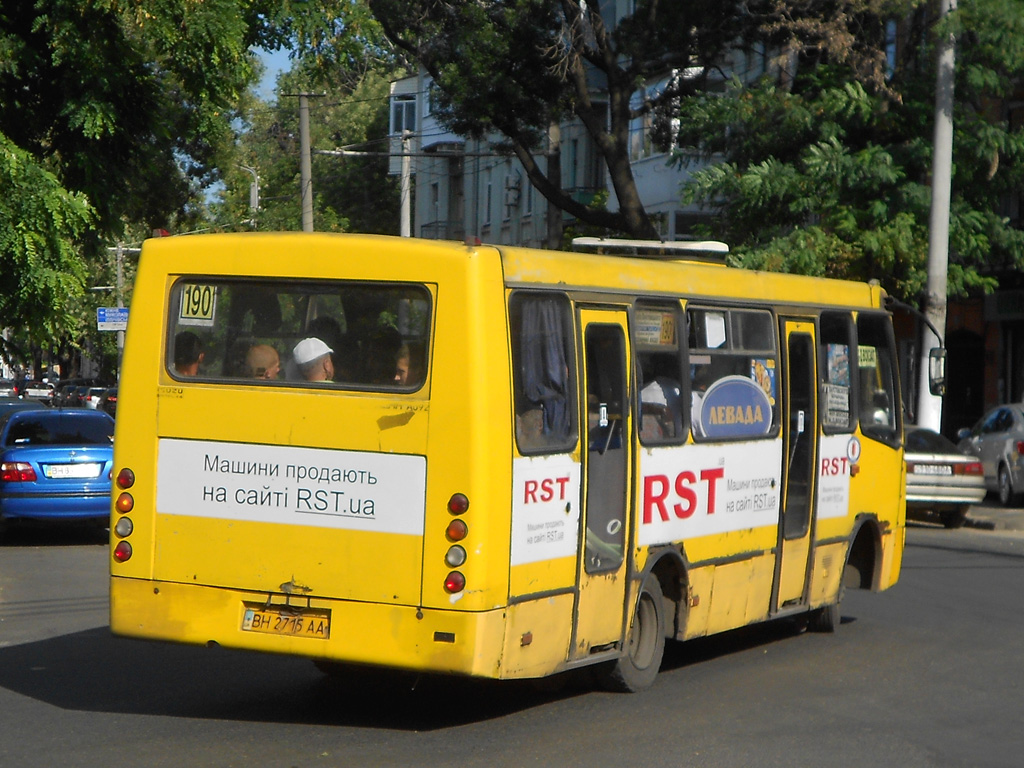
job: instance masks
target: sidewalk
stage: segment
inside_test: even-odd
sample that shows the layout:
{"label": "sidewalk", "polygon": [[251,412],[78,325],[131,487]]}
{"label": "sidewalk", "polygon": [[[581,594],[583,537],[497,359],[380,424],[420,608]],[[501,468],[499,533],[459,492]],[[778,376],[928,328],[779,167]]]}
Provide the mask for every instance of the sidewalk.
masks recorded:
{"label": "sidewalk", "polygon": [[1001,506],[995,498],[990,496],[980,504],[972,506],[969,510],[965,526],[978,529],[1009,532],[1014,531],[1024,532],[1024,508],[1006,508]]}

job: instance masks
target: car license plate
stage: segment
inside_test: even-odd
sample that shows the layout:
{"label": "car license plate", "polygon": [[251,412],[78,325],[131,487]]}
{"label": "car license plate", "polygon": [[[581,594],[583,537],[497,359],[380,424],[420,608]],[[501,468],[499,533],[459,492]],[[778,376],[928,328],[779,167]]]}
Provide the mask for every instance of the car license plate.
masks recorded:
{"label": "car license plate", "polygon": [[44,466],[44,473],[47,477],[52,479],[73,478],[94,478],[99,476],[101,469],[101,464],[97,463],[77,463],[73,464],[53,464]]}
{"label": "car license plate", "polygon": [[938,465],[916,464],[914,468],[914,473],[919,474],[943,476],[951,476],[953,473],[953,468],[949,465]]}
{"label": "car license plate", "polygon": [[326,611],[306,611],[282,607],[268,606],[266,607],[247,607],[244,613],[241,630],[245,631],[258,632],[277,635],[307,637],[321,639],[328,639],[330,634],[330,613]]}

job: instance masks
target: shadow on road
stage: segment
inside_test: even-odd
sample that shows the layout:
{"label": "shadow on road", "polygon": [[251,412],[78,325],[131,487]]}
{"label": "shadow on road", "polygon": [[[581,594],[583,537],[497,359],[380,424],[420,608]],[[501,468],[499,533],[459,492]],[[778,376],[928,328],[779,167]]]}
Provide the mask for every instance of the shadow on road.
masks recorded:
{"label": "shadow on road", "polygon": [[354,669],[342,676],[323,675],[309,660],[232,650],[157,643],[114,637],[106,627],[0,649],[0,687],[67,710],[247,721],[345,725],[417,731],[451,727],[500,717],[576,693],[582,688],[567,686],[560,691],[542,690],[526,682],[496,682],[447,677],[419,676],[382,670]]}
{"label": "shadow on road", "polygon": [[[599,691],[590,669],[566,673],[538,684],[531,681],[492,681],[347,667],[339,674],[325,675],[306,659],[224,649],[177,645],[118,638],[105,627],[0,649],[0,687],[66,710],[244,721],[353,726],[412,731],[432,731],[498,718],[558,700]],[[779,621],[686,643],[667,643],[663,670],[681,668],[794,636],[794,623]]]}
{"label": "shadow on road", "polygon": [[105,525],[100,525],[94,522],[85,522],[59,523],[28,521],[7,522],[7,528],[0,533],[0,547],[74,546],[91,545],[107,545],[109,541],[109,532]]}

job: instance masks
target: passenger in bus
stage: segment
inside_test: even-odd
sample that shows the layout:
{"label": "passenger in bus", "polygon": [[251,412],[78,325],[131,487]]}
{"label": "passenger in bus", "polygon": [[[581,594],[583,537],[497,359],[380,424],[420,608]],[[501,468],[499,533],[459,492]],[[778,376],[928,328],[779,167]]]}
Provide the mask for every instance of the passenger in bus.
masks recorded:
{"label": "passenger in bus", "polygon": [[249,378],[272,380],[277,379],[281,368],[279,354],[275,348],[266,344],[258,344],[251,347],[246,354],[245,363],[245,375]]}
{"label": "passenger in bus", "polygon": [[398,331],[390,326],[377,329],[370,337],[368,353],[364,360],[365,372],[367,383],[378,385],[389,385],[394,383],[396,373],[395,366],[403,341]]}
{"label": "passenger in bus", "polygon": [[708,388],[717,378],[715,373],[710,365],[691,365],[691,427],[694,437],[702,437],[706,436],[702,426],[701,415],[703,400]]}
{"label": "passenger in bus", "polygon": [[310,322],[307,329],[309,336],[320,339],[332,350],[331,357],[334,372],[333,376],[334,380],[340,380],[339,374],[344,366],[340,356],[344,346],[342,342],[343,334],[339,322],[333,317],[329,315],[320,315]]}
{"label": "passenger in bus", "polygon": [[309,382],[315,382],[332,381],[334,373],[332,354],[333,350],[323,340],[316,337],[309,337],[300,341],[293,349],[293,358],[303,379]]}
{"label": "passenger in bus", "polygon": [[682,434],[681,388],[677,380],[664,376],[656,376],[641,389],[641,430],[643,438],[656,440],[675,438]]}
{"label": "passenger in bus", "polygon": [[406,343],[401,346],[397,354],[394,379],[394,383],[400,386],[413,386],[419,384],[423,379],[423,351],[418,345],[411,345]]}
{"label": "passenger in bus", "polygon": [[174,367],[177,374],[183,376],[198,376],[198,370],[206,355],[202,347],[202,343],[198,335],[191,331],[182,331],[175,336],[174,355]]}

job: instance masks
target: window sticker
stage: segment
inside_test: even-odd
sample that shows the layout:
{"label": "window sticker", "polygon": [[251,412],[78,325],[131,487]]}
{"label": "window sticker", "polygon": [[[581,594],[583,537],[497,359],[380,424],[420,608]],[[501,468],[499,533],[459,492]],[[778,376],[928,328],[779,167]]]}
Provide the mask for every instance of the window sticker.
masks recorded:
{"label": "window sticker", "polygon": [[213,327],[215,319],[217,291],[215,285],[185,284],[182,288],[178,324],[194,326]]}
{"label": "window sticker", "polygon": [[676,348],[676,326],[674,312],[667,310],[662,311],[648,310],[638,310],[635,314],[637,343],[650,346],[658,346]]}
{"label": "window sticker", "polygon": [[774,405],[776,401],[776,379],[775,360],[770,358],[754,358],[751,363],[751,379],[757,383],[768,397],[770,403]]}

